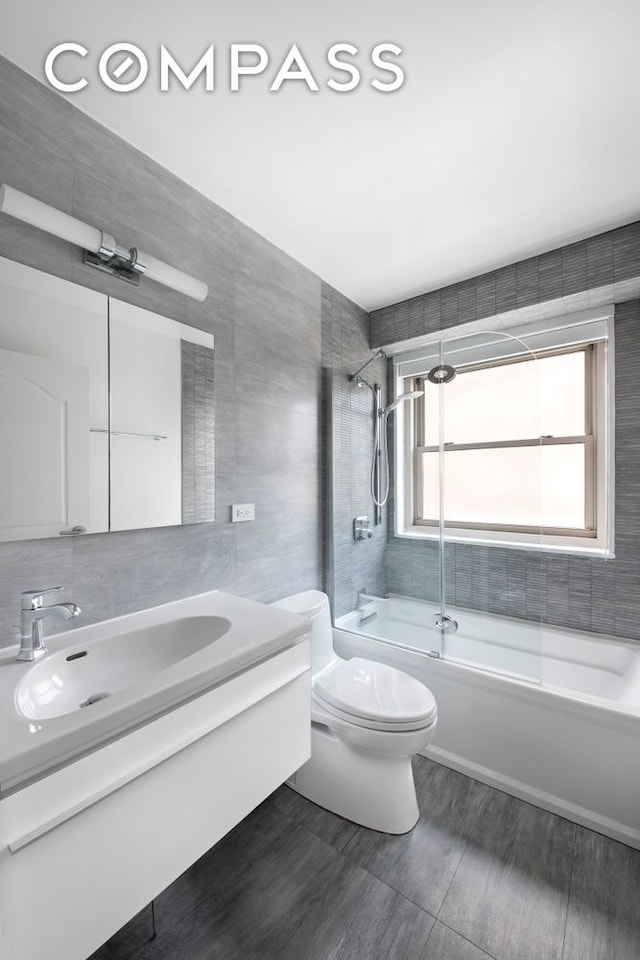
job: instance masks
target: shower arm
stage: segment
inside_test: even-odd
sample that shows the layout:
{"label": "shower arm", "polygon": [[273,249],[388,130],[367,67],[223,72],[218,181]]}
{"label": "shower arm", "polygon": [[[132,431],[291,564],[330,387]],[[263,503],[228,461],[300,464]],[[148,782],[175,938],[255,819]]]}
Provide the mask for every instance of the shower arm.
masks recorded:
{"label": "shower arm", "polygon": [[369,386],[371,385],[360,378],[360,375],[363,370],[378,358],[382,358],[386,359],[386,355],[382,349],[379,349],[378,351],[361,365],[356,372],[349,376],[349,380],[352,382],[360,382]]}

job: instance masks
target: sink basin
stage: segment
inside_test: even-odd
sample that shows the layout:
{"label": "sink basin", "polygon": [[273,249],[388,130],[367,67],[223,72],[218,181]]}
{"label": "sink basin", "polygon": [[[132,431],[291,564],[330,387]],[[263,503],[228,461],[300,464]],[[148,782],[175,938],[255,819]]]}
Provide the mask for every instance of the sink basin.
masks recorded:
{"label": "sink basin", "polygon": [[25,719],[37,721],[60,717],[81,709],[90,710],[99,702],[162,671],[208,646],[226,634],[230,626],[230,620],[217,616],[193,616],[162,623],[71,647],[48,655],[28,669],[16,687],[16,706]]}
{"label": "sink basin", "polygon": [[17,645],[0,654],[0,806],[3,796],[31,779],[38,778],[155,721],[246,674],[245,684],[252,684],[249,675],[254,667],[307,640],[308,622],[290,613],[218,591],[211,591],[106,620],[79,626],[47,637],[48,654],[31,664],[16,661]]}

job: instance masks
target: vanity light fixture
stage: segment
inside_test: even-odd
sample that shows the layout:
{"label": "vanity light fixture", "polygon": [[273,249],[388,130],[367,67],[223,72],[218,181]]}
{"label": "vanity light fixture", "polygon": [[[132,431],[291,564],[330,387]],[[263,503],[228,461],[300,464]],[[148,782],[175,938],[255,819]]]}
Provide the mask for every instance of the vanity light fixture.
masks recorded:
{"label": "vanity light fixture", "polygon": [[91,226],[6,184],[1,184],[0,189],[0,211],[71,243],[83,248],[85,263],[116,276],[131,283],[138,284],[141,276],[145,276],[199,301],[203,301],[207,297],[208,288],[205,283],[134,247],[128,250],[119,246],[113,237],[102,230]]}

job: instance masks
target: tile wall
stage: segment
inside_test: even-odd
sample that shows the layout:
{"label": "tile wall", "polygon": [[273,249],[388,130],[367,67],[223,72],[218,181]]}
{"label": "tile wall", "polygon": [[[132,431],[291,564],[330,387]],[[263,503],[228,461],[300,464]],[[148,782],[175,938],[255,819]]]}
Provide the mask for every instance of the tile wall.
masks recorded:
{"label": "tile wall", "polygon": [[460,325],[571,298],[587,308],[590,304],[589,293],[595,291],[610,292],[608,303],[618,298],[626,283],[637,280],[640,275],[640,221],[625,226],[455,284],[373,311],[370,316],[372,349],[406,341]]}
{"label": "tile wall", "polygon": [[215,404],[214,389],[215,359],[214,350],[209,347],[181,340],[182,420],[182,520],[187,523],[209,520],[215,517]]}
{"label": "tile wall", "polygon": [[[112,233],[123,244],[137,246],[208,282],[210,294],[202,305],[149,281],[136,289],[83,266],[80,250],[5,216],[0,221],[0,254],[211,332],[215,335],[215,523],[89,536],[72,540],[47,540],[0,544],[0,645],[17,637],[21,590],[60,583],[84,611],[78,625],[217,587],[267,602],[294,591],[321,585],[321,521],[319,473],[319,404],[321,373],[321,282],[318,277],[151,160],[10,63],[0,57],[0,180]],[[230,507],[233,502],[255,502],[256,522],[230,525]]]}
{"label": "tile wall", "polygon": [[[322,489],[326,491],[325,514],[326,520],[325,533],[326,585],[336,616],[354,608],[360,588],[375,594],[385,593],[386,587],[384,559],[387,537],[387,511],[383,508],[381,524],[374,525],[374,507],[370,492],[370,473],[373,448],[374,413],[373,394],[365,387],[358,388],[350,381],[349,376],[377,353],[368,346],[368,316],[364,311],[328,285],[323,283],[322,311],[323,415],[323,437],[324,463]],[[377,357],[361,374],[371,384],[379,383],[386,388],[386,361]],[[353,541],[353,519],[363,515],[369,516],[373,535],[369,540]]]}
{"label": "tile wall", "polygon": [[[461,544],[445,547],[445,597],[449,604],[552,624],[640,639],[640,377],[640,301],[632,300],[616,305],[616,559],[608,560]],[[401,343],[407,348],[420,337],[464,323],[565,298],[565,304],[589,305],[588,291],[609,291],[611,300],[632,288],[640,275],[640,222],[621,228],[468,281],[375,311],[370,316],[371,349]],[[323,353],[323,364],[333,362],[331,423],[334,476],[329,488],[333,489],[334,589],[337,616],[353,608],[360,585],[382,595],[390,592],[427,600],[438,599],[440,582],[438,544],[393,536],[393,497],[389,508],[389,528],[382,570],[378,541],[364,549],[349,540],[349,524],[354,511],[364,503],[367,488],[372,424],[358,394],[343,377],[359,365],[341,367],[345,360],[342,331],[325,340],[336,345],[332,354]],[[383,360],[370,367],[378,381],[384,383]],[[323,316],[341,316],[340,310],[323,301]]]}

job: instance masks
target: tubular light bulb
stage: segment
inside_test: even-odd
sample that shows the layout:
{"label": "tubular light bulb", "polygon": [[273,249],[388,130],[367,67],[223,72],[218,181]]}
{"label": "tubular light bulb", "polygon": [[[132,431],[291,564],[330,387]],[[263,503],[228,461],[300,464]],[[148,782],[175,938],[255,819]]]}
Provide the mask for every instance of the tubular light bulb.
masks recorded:
{"label": "tubular light bulb", "polygon": [[139,251],[139,260],[146,265],[144,276],[159,282],[199,301],[203,301],[207,297],[208,289],[206,284],[150,255]]}
{"label": "tubular light bulb", "polygon": [[1,184],[0,189],[0,211],[34,226],[44,231],[95,253],[101,249],[101,231],[82,222],[6,184]]}
{"label": "tubular light bulb", "polygon": [[[103,235],[101,230],[86,224],[6,184],[1,184],[0,189],[0,211],[98,255],[101,251]],[[147,277],[199,301],[203,301],[207,297],[208,288],[205,283],[152,256],[139,251],[138,259],[146,268],[144,273]]]}

